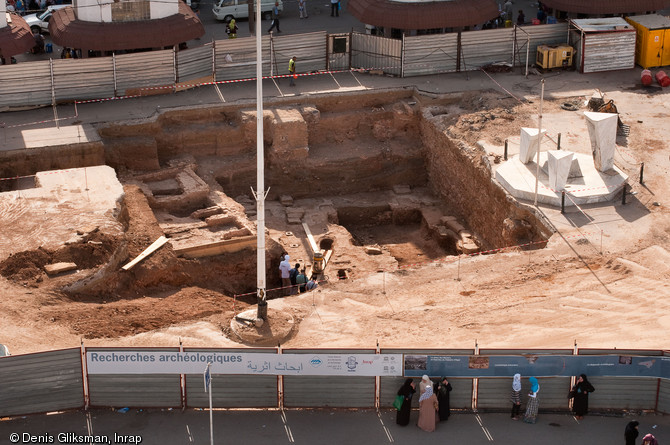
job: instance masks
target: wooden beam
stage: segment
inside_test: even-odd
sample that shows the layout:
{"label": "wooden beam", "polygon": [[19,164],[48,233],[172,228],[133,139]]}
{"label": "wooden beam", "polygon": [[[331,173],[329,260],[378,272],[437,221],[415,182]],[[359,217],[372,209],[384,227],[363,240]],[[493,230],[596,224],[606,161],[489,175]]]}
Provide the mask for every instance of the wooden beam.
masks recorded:
{"label": "wooden beam", "polygon": [[165,236],[161,236],[133,260],[122,267],[123,270],[129,270],[137,264],[143,260],[165,244],[169,240]]}
{"label": "wooden beam", "polygon": [[312,234],[308,226],[305,222],[302,222],[302,225],[307,236],[309,242],[312,249],[313,253],[320,252],[320,250],[316,244],[316,243]]}
{"label": "wooden beam", "polygon": [[333,252],[333,250],[326,250],[324,256],[324,270],[326,268],[331,257]]}

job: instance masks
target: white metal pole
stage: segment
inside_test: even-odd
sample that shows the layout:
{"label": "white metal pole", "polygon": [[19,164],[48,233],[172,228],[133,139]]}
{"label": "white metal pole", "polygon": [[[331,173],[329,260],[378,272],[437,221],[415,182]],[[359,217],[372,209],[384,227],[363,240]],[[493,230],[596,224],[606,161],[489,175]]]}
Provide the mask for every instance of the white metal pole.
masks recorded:
{"label": "white metal pole", "polygon": [[256,75],[257,79],[256,86],[257,114],[256,113],[257,127],[257,188],[256,192],[257,208],[257,288],[258,318],[265,319],[267,312],[265,311],[266,305],[266,275],[265,252],[266,248],[265,243],[265,218],[264,201],[266,196],[264,182],[264,166],[263,113],[263,95],[262,82],[263,78],[262,67],[262,42],[261,19],[261,0],[257,0],[255,13],[256,17],[256,45],[257,59]]}
{"label": "white metal pole", "polygon": [[542,115],[543,101],[545,85],[545,79],[541,79],[541,96],[539,113],[538,124],[538,131],[536,165],[536,171],[535,194],[534,205],[537,206],[537,200],[539,179],[540,165],[540,154],[542,138],[543,135],[542,130]]}
{"label": "white metal pole", "polygon": [[525,76],[527,79],[529,72],[529,60],[530,40],[530,36],[528,33],[527,38],[527,45],[526,64]]}
{"label": "white metal pole", "polygon": [[55,97],[55,85],[54,76],[53,59],[49,58],[50,66],[50,71],[51,87],[52,105],[55,123],[57,128],[60,128]]}
{"label": "white metal pole", "polygon": [[116,61],[115,52],[113,52],[112,55],[113,72],[114,88],[114,97],[118,96],[117,91],[117,78]]}
{"label": "white metal pole", "polygon": [[212,381],[211,366],[211,362],[206,366],[208,367],[209,375],[209,407],[210,429],[210,445],[214,445],[213,436],[213,423],[212,400]]}

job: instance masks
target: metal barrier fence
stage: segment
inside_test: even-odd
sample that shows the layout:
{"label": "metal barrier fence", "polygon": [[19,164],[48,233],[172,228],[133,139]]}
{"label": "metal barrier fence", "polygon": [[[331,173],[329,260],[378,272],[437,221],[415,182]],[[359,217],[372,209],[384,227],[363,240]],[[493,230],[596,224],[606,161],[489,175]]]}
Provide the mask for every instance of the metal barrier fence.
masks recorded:
{"label": "metal barrier fence", "polygon": [[[228,81],[255,78],[256,50],[255,37],[214,41],[201,47],[177,51],[173,49],[86,59],[55,59],[0,66],[0,107],[52,105],[60,102],[110,98],[146,94],[151,90],[177,91],[181,87],[214,81]],[[325,31],[276,37],[262,36],[263,76],[287,74],[288,59],[298,56],[300,72],[305,73],[328,70],[328,64],[339,69],[375,69],[391,75],[407,77],[448,72],[475,70],[486,65],[497,62],[525,65],[527,51],[532,64],[535,60],[535,48],[540,44],[551,44],[567,41],[567,24],[549,24],[522,28],[524,32],[517,33],[514,28],[407,37],[402,40],[351,32],[338,48],[333,48],[333,42]]]}
{"label": "metal barrier fence", "polygon": [[[279,362],[302,356],[322,364],[316,357],[359,356],[384,358],[393,356],[460,357],[473,360],[496,356],[522,358],[532,361],[533,357],[555,358],[568,355],[610,358],[614,355],[618,357],[636,357],[650,367],[655,363],[665,370],[670,362],[670,351],[650,350],[482,350],[464,349],[454,350],[432,349],[313,349],[249,348],[229,349],[207,348],[82,348],[76,348],[5,357],[0,358],[0,378],[3,383],[0,393],[0,416],[11,416],[90,407],[141,407],[202,408],[208,406],[208,397],[204,390],[203,380],[204,362],[193,365],[198,372],[176,372],[161,368],[145,371],[112,371],[105,373],[90,368],[87,359],[94,355],[125,355],[129,362],[152,354],[206,356],[221,354],[242,357],[275,357]],[[246,372],[221,374],[213,370],[213,406],[219,408],[391,408],[396,392],[406,378],[398,374],[360,375],[343,369],[334,375],[306,375],[279,371],[272,375],[260,375],[245,366]],[[589,378],[596,390],[590,397],[589,406],[594,410],[645,410],[670,413],[670,378],[595,376]],[[483,372],[479,377],[448,376],[453,388],[450,407],[463,410],[498,411],[508,410],[511,384],[510,367],[502,367],[503,376],[485,377]],[[569,407],[568,393],[574,380],[567,376],[547,376],[538,378],[541,388],[541,411],[567,411]],[[408,362],[403,362],[404,373],[409,372]],[[524,388],[528,387],[527,379],[524,375]],[[412,403],[418,405],[418,396]]]}

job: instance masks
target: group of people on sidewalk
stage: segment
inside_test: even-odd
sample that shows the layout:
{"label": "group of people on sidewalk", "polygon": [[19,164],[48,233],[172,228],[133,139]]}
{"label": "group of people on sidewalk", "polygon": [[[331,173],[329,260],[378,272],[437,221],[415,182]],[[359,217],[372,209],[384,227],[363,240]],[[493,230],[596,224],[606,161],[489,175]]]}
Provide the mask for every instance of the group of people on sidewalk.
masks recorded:
{"label": "group of people on sidewalk", "polygon": [[[437,422],[449,420],[450,412],[450,394],[452,387],[447,378],[443,377],[437,382],[433,382],[427,375],[423,375],[419,385],[419,416],[416,424],[420,429],[430,432],[435,431]],[[580,374],[567,397],[573,400],[572,410],[577,420],[581,420],[588,411],[588,395],[596,390],[585,374]],[[397,410],[396,423],[402,426],[409,425],[413,397],[416,392],[416,386],[412,378],[407,378],[397,393],[395,406]],[[540,386],[536,377],[529,377],[530,388],[525,413],[523,417],[524,422],[532,424],[536,423],[539,406],[539,397]],[[512,405],[510,417],[514,420],[519,420],[521,409],[521,375],[517,373],[513,376],[511,398]],[[631,421],[626,426],[624,435],[627,445],[634,445],[639,434],[638,429],[639,422]],[[642,445],[659,445],[657,439],[651,434],[647,434],[643,439]]]}
{"label": "group of people on sidewalk", "polygon": [[[636,445],[636,440],[639,435],[638,427],[640,422],[636,421],[630,421],[626,426],[624,433],[625,441],[625,445]],[[643,437],[642,441],[642,445],[659,445],[658,441],[653,434],[649,433]]]}
{"label": "group of people on sidewalk", "polygon": [[[452,387],[448,381],[447,377],[443,377],[437,382],[432,382],[427,375],[423,375],[421,382],[419,384],[419,417],[416,425],[423,430],[430,432],[435,431],[437,422],[440,421],[447,421],[450,415],[450,394]],[[407,378],[402,387],[398,390],[397,395],[403,397],[401,405],[397,412],[396,423],[399,425],[405,426],[409,424],[410,419],[412,399],[416,391],[416,386],[412,378]]]}
{"label": "group of people on sidewalk", "polygon": [[[419,385],[419,418],[417,424],[420,428],[426,431],[435,431],[436,420],[443,421],[448,420],[450,413],[450,393],[453,389],[447,378],[443,377],[437,382],[433,383],[428,376],[424,375]],[[569,398],[573,399],[573,411],[577,419],[582,419],[588,410],[588,394],[595,391],[585,374],[581,374],[577,379],[569,394]],[[412,398],[416,391],[415,383],[409,377],[397,393],[397,397],[403,396],[403,403],[398,409],[396,421],[397,425],[408,425],[411,411]],[[539,407],[539,397],[540,386],[536,377],[529,377],[530,388],[525,413],[523,418],[524,422],[532,424],[536,423]],[[511,415],[512,420],[519,420],[521,409],[521,374],[514,374],[512,384],[511,400],[512,404]]]}
{"label": "group of people on sidewalk", "polygon": [[[567,397],[573,400],[573,405],[572,409],[575,416],[580,421],[588,410],[588,394],[596,390],[588,380],[586,374],[581,374],[576,380]],[[539,407],[539,399],[538,394],[540,390],[540,386],[536,377],[530,377],[529,382],[531,386],[528,395],[528,399],[524,416],[523,421],[532,424],[536,423]],[[517,373],[513,377],[511,397],[512,406],[511,413],[512,420],[519,420],[521,400],[521,375]]]}

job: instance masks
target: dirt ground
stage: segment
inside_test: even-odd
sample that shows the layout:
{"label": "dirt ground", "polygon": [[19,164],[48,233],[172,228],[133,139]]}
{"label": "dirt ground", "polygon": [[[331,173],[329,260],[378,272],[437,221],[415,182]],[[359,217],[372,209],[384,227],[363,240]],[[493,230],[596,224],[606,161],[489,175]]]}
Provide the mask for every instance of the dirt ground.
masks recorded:
{"label": "dirt ground", "polygon": [[[527,250],[513,247],[491,254],[453,257],[429,240],[419,225],[342,228],[323,220],[325,233],[355,245],[377,244],[384,252],[379,258],[361,253],[359,248],[341,247],[327,271],[330,280],[311,293],[270,299],[271,314],[281,312],[294,326],[289,336],[281,339],[282,347],[363,347],[462,348],[572,348],[576,341],[578,347],[667,349],[667,326],[670,322],[670,223],[667,198],[669,191],[670,94],[630,89],[606,93],[617,102],[623,121],[632,126],[629,137],[619,137],[615,163],[629,174],[633,193],[624,205],[619,201],[570,209],[563,215],[559,209],[540,206],[539,211],[555,231],[546,248]],[[12,240],[0,245],[0,340],[15,354],[78,346],[81,340],[88,346],[175,346],[181,340],[185,346],[238,347],[241,341],[229,328],[234,314],[252,308],[254,293],[234,298],[235,289],[253,289],[255,283],[225,289],[226,274],[211,263],[177,258],[168,247],[157,252],[131,274],[116,273],[82,293],[63,291],[78,280],[80,272],[49,279],[40,268],[52,261],[76,257],[87,261],[79,267],[91,270],[99,269],[111,251],[123,243],[132,259],[162,233],[141,192],[133,186],[125,186],[128,215],[122,219],[123,230],[86,230],[84,247],[58,245],[64,234],[42,229],[47,222],[26,222],[20,201],[0,201],[0,223]],[[528,92],[534,103],[520,103],[504,95],[466,94],[460,104],[445,106],[443,123],[451,135],[474,147],[483,140],[493,169],[501,161],[504,139],[510,139],[510,156],[518,152],[519,127],[537,125],[537,90]],[[543,125],[548,131],[547,149],[561,131],[563,149],[590,154],[590,143],[583,115],[588,97],[580,96],[545,101]],[[282,226],[269,210],[270,237],[278,243],[273,249],[296,249],[297,226]],[[255,268],[255,254],[241,254],[234,259],[237,268]],[[560,107],[567,102],[580,105],[578,111],[566,111]],[[336,280],[336,268],[347,270],[347,280]],[[643,186],[638,181],[641,162],[645,164]],[[303,205],[319,207],[321,201],[307,199]],[[195,281],[196,267],[201,278]]]}

